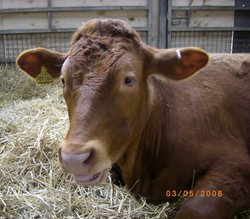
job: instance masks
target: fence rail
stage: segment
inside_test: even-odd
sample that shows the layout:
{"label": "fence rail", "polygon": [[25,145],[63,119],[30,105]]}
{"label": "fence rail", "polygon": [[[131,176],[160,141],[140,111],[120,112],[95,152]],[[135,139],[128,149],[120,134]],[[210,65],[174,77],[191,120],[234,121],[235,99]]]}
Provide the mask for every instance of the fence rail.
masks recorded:
{"label": "fence rail", "polygon": [[[174,47],[197,46],[205,49],[210,52],[230,52],[228,53],[237,52],[250,52],[250,22],[245,22],[250,19],[250,4],[244,4],[238,0],[219,1],[214,1],[208,2],[212,5],[206,5],[206,1],[193,1],[185,0],[181,1],[175,0],[170,1],[163,0],[164,4],[168,3],[166,15],[167,19],[167,29],[166,38],[161,42],[167,46],[165,47]],[[192,5],[194,4],[201,4],[199,5]]]}

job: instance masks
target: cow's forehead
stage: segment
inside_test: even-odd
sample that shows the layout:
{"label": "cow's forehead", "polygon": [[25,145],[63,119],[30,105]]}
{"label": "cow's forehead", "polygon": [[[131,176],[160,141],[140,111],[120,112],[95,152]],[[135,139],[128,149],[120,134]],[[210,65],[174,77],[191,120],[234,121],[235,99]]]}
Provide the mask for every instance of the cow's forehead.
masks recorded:
{"label": "cow's forehead", "polygon": [[68,61],[65,62],[65,66],[69,66],[70,71],[73,76],[85,75],[102,78],[107,77],[107,75],[111,74],[115,72],[117,67],[120,68],[117,64],[119,59],[125,54],[129,53],[130,54],[137,53],[138,48],[141,42],[140,38],[136,32],[133,29],[122,22],[117,20],[103,19],[105,20],[93,20],[87,23],[82,27],[73,35],[71,47],[69,53]]}
{"label": "cow's forehead", "polygon": [[112,19],[92,19],[79,28],[73,35],[72,39],[71,40],[72,44],[73,44],[79,40],[82,36],[91,36],[92,38],[99,37],[107,36],[109,38],[117,37],[118,36],[129,39],[133,39],[133,40],[138,42],[141,41],[139,36],[138,33],[124,22],[120,20]]}
{"label": "cow's forehead", "polygon": [[117,61],[126,54],[131,54],[136,51],[136,47],[132,42],[127,39],[123,38],[111,38],[107,39],[104,35],[104,37],[94,38],[88,38],[84,37],[77,42],[72,46],[70,51],[68,61],[64,63],[69,66],[68,62],[70,63],[70,67],[73,73],[76,73],[80,71],[85,74],[90,74],[99,75],[108,74],[114,71],[117,66],[117,63],[122,63]]}

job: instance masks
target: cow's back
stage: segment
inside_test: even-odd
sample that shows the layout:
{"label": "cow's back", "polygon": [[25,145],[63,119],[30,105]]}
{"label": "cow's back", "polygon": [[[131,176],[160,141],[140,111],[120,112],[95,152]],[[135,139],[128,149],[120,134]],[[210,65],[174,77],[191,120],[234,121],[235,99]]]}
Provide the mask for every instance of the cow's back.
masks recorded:
{"label": "cow's back", "polygon": [[[183,123],[195,128],[197,128],[197,132],[192,134],[199,136],[206,135],[208,139],[218,135],[222,137],[224,132],[226,139],[229,135],[236,136],[234,138],[243,137],[250,148],[250,55],[246,54],[212,54],[208,65],[191,78],[180,82],[171,82],[171,87],[174,88],[174,103],[176,106],[177,116],[182,124],[179,124],[179,127],[183,126]],[[202,133],[198,132],[202,129]]]}
{"label": "cow's back", "polygon": [[226,119],[223,121],[227,127],[231,128],[235,135],[237,136],[236,132],[243,137],[248,144],[248,148],[250,149],[250,54],[212,54],[211,59],[207,67],[206,67],[197,74],[197,83],[208,83],[211,91],[208,90],[210,103],[209,101],[206,105],[214,104],[214,106],[221,106],[219,114]]}

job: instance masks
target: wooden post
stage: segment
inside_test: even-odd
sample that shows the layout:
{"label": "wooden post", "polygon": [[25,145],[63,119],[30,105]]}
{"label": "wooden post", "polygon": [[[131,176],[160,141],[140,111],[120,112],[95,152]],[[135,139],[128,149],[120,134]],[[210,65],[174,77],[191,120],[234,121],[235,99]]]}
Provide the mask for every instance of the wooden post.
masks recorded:
{"label": "wooden post", "polygon": [[168,0],[160,0],[160,5],[159,3],[160,8],[159,13],[159,48],[166,48],[168,46],[167,43],[167,18],[168,4]]}

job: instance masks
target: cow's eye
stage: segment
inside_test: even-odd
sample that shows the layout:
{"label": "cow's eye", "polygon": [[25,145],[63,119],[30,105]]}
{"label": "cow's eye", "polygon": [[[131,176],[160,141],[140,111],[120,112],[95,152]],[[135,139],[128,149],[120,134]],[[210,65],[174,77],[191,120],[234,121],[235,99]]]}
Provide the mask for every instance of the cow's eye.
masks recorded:
{"label": "cow's eye", "polygon": [[127,86],[133,86],[135,82],[135,78],[132,76],[126,76],[124,80],[124,84]]}
{"label": "cow's eye", "polygon": [[61,80],[61,81],[63,85],[65,85],[65,81],[62,77]]}

